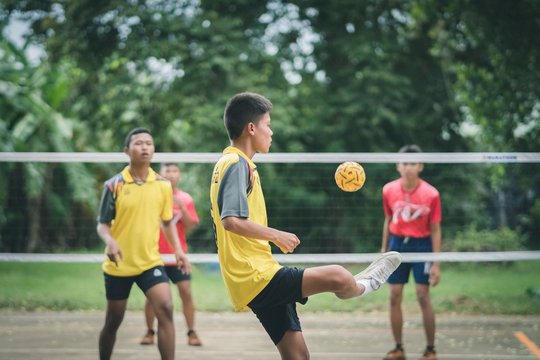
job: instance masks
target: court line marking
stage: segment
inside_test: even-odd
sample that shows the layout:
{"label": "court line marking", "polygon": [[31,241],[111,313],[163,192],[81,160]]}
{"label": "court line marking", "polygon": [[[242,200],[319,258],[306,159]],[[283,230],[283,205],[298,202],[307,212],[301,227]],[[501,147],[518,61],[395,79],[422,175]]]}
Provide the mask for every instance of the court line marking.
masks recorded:
{"label": "court line marking", "polygon": [[539,359],[540,359],[540,350],[536,344],[531,340],[529,339],[525,333],[521,331],[516,331],[518,332],[514,332],[514,336],[524,345],[529,349],[529,351]]}

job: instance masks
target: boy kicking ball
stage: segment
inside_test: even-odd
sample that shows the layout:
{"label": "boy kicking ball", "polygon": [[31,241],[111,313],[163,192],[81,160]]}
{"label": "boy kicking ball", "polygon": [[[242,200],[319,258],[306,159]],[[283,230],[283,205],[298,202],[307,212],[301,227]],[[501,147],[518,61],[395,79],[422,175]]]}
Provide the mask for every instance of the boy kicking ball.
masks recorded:
{"label": "boy kicking ball", "polygon": [[274,243],[283,253],[291,253],[301,242],[295,234],[268,227],[265,203],[257,167],[251,158],[257,153],[269,153],[273,133],[270,126],[271,102],[261,95],[252,93],[240,93],[231,98],[225,108],[224,121],[231,143],[214,167],[210,190],[212,219],[214,223],[221,272],[233,305],[237,311],[252,309],[278,349],[282,359],[309,359],[309,352],[302,335],[300,322],[296,310],[296,301],[305,304],[311,295],[330,291],[341,299],[364,296],[375,290],[379,289],[401,262],[401,255],[395,251],[383,254],[361,273],[355,276],[339,264],[307,268],[283,267],[272,256],[270,242]]}

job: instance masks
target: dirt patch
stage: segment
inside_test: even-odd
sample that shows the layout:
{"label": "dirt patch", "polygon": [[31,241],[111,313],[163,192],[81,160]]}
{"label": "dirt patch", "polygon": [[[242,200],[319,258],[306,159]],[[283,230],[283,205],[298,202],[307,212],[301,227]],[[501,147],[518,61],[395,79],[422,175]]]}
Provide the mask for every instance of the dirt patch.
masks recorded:
{"label": "dirt patch", "polygon": [[[0,358],[37,360],[48,359],[70,359],[85,360],[98,358],[97,339],[105,314],[101,312],[17,312],[4,310],[0,312]],[[535,344],[540,345],[540,316],[489,316],[439,315],[437,319],[437,348],[441,359],[522,359],[539,360],[513,335],[517,331],[523,331]],[[387,313],[311,313],[301,312],[300,316],[307,344],[310,349],[312,359],[378,359],[393,346]],[[197,313],[197,330],[204,344],[201,348],[189,347],[186,342],[185,327],[181,315],[176,313],[176,359],[230,360],[247,359],[267,360],[279,358],[277,351],[252,313],[224,313]],[[128,311],[119,332],[113,359],[159,359],[159,354],[156,346],[140,346],[138,341],[145,331],[142,312]],[[425,345],[424,335],[419,314],[406,315],[404,333],[408,358],[418,358]]]}

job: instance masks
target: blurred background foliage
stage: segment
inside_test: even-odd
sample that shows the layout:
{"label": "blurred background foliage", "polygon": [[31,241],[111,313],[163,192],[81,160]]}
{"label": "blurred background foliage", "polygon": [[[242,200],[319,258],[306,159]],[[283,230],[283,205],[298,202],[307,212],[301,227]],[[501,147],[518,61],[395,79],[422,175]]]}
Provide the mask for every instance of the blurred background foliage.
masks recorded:
{"label": "blurred background foliage", "polygon": [[[272,114],[274,131],[273,152],[394,152],[406,143],[417,143],[427,152],[498,151],[537,151],[540,147],[540,2],[533,0],[508,1],[502,0],[339,0],[250,1],[246,0],[102,0],[29,1],[0,0],[0,151],[121,151],[123,137],[135,125],[152,129],[159,152],[219,152],[229,143],[222,123],[222,110],[229,96],[242,91],[262,92],[275,104]],[[52,251],[100,247],[94,228],[101,183],[122,168],[117,164],[0,163],[0,251]],[[332,182],[334,165],[314,167],[303,164],[266,164],[261,167],[271,225],[291,231],[309,239],[299,252],[341,252],[378,250],[382,222],[380,188],[398,175],[392,165],[369,165],[369,180],[362,192],[352,195],[338,192]],[[485,166],[430,164],[422,175],[442,192],[445,239],[474,234],[481,241],[483,231],[512,231],[504,237],[529,248],[540,248],[540,199],[540,174],[532,165]],[[185,166],[183,187],[195,196],[203,223],[192,236],[192,250],[215,251],[207,207],[210,164]],[[25,29],[16,41],[15,29]],[[350,233],[358,228],[364,239]]]}

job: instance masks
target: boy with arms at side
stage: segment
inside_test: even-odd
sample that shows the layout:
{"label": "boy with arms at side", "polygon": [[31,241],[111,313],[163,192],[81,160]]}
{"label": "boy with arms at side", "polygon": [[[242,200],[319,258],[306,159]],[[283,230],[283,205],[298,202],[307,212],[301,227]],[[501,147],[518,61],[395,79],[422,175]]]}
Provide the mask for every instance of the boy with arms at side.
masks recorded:
{"label": "boy with arms at side", "polygon": [[[173,189],[173,223],[175,224],[183,252],[187,254],[188,251],[186,234],[199,224],[199,220],[193,199],[187,192],[183,191],[178,187],[180,183],[181,173],[179,166],[174,163],[166,163],[161,166],[160,171],[160,175],[170,181]],[[195,317],[195,307],[193,301],[191,289],[191,273],[182,273],[178,268],[175,263],[165,263],[165,267],[166,273],[170,280],[177,286],[182,303],[182,309],[188,330],[187,335],[187,344],[193,346],[201,346],[202,343],[194,329]],[[155,316],[150,302],[147,300],[145,304],[145,318],[147,327],[147,331],[139,343],[142,345],[152,345],[154,342],[154,336],[155,332],[153,328]],[[160,231],[159,244],[159,249],[160,253],[165,255],[174,254],[174,248],[170,246],[163,231]]]}
{"label": "boy with arms at side", "polygon": [[[382,192],[385,217],[383,231],[381,251],[418,252],[441,252],[441,205],[439,192],[432,186],[419,177],[424,165],[418,162],[412,163],[397,163],[397,170],[400,174],[400,178],[385,185]],[[408,281],[409,276],[412,269],[416,285],[416,296],[422,312],[423,323],[427,340],[427,347],[421,359],[426,360],[437,360],[434,344],[435,338],[435,318],[429,292],[430,286],[436,286],[440,279],[440,262],[423,262],[421,263],[402,263],[388,280],[390,288],[390,315],[392,332],[396,344],[395,348],[387,353],[383,360],[406,360],[402,342],[403,316],[401,306],[404,286]],[[421,149],[416,145],[406,145],[399,150],[400,153],[420,153]]]}
{"label": "boy with arms at side", "polygon": [[99,209],[97,232],[106,245],[103,267],[107,302],[105,323],[99,337],[99,347],[100,359],[110,359],[116,339],[116,334],[124,316],[130,291],[134,282],[139,286],[151,304],[158,320],[158,346],[162,359],[174,360],[175,342],[171,292],[158,248],[160,225],[174,250],[178,267],[186,273],[190,273],[190,264],[180,245],[177,232],[172,221],[172,189],[169,181],[155,173],[150,167],[154,149],[153,137],[147,129],[135,128],[126,136],[124,151],[129,157],[129,165],[120,173],[106,181]]}
{"label": "boy with arms at side", "polygon": [[384,254],[356,277],[340,265],[323,266],[304,269],[300,268],[283,267],[273,258],[269,242],[274,243],[283,253],[291,253],[301,242],[295,234],[268,227],[265,203],[258,172],[252,158],[257,153],[268,153],[273,133],[270,127],[270,112],[272,105],[269,100],[260,95],[252,93],[240,93],[229,99],[224,112],[224,121],[231,143],[214,167],[210,190],[212,219],[215,227],[217,247],[221,270],[229,295],[236,310],[240,311],[250,309],[254,312],[278,349],[282,359],[309,359],[309,352],[304,340],[296,309],[296,301],[305,304],[309,296],[324,292],[333,292],[340,300],[361,296],[378,289],[401,262],[401,256],[395,252]]}

